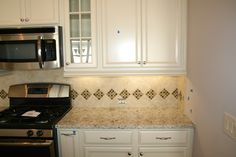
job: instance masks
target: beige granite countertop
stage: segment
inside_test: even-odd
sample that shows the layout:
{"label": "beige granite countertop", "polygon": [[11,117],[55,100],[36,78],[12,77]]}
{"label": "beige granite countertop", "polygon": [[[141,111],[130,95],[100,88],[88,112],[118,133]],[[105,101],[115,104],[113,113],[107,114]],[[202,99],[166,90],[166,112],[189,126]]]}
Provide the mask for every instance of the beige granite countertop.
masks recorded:
{"label": "beige granite countertop", "polygon": [[73,107],[57,125],[58,128],[70,128],[93,129],[135,129],[135,128],[139,129],[154,128],[152,129],[159,128],[178,128],[193,127],[193,123],[183,114],[176,110],[167,110],[152,108],[128,108],[124,107],[110,108],[87,108]]}

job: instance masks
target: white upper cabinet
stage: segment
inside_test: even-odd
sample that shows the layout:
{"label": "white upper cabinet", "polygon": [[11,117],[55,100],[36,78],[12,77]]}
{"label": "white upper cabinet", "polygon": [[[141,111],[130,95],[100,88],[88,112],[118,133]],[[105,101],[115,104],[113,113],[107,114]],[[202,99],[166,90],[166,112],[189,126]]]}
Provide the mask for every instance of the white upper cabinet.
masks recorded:
{"label": "white upper cabinet", "polygon": [[65,43],[66,47],[65,56],[65,76],[82,75],[142,75],[170,74],[172,75],[185,74],[186,70],[186,38],[187,0],[65,0],[65,13]]}
{"label": "white upper cabinet", "polygon": [[23,17],[24,11],[22,10],[22,6],[24,6],[22,2],[22,0],[1,0],[0,3],[0,25],[12,25],[21,23],[21,18]]}
{"label": "white upper cabinet", "polygon": [[181,74],[185,73],[186,67],[185,43],[186,41],[186,0],[111,0],[99,0],[102,4],[101,8],[102,16],[102,31],[103,33],[101,38],[102,42],[103,64],[105,71],[110,68],[117,72],[128,72],[136,74]]}
{"label": "white upper cabinet", "polygon": [[[95,54],[96,46],[96,9],[96,0],[64,0],[64,21],[65,33],[64,31],[65,37],[65,73],[69,73],[73,71],[78,71],[78,69],[83,68],[96,68],[97,64],[96,53]],[[88,69],[84,71],[89,71]]]}
{"label": "white upper cabinet", "polygon": [[185,7],[186,3],[182,0],[143,0],[142,3],[142,49],[143,55],[142,62],[145,67],[152,67],[163,68],[163,70],[170,68],[174,68],[177,70],[181,70],[185,71],[185,28],[186,22],[184,21],[186,17],[185,12]]}
{"label": "white upper cabinet", "polygon": [[33,25],[38,24],[36,25],[47,24],[58,24],[59,22],[59,0],[0,0],[1,5],[0,6],[0,26],[7,26],[28,25]]}
{"label": "white upper cabinet", "polygon": [[103,47],[102,51],[104,55],[103,56],[103,61],[104,67],[136,67],[140,65],[136,64],[141,60],[140,49],[139,44],[140,46],[140,27],[139,23],[141,18],[139,15],[139,11],[140,5],[139,1],[135,0],[101,0],[102,8],[102,30],[103,34],[102,35]]}

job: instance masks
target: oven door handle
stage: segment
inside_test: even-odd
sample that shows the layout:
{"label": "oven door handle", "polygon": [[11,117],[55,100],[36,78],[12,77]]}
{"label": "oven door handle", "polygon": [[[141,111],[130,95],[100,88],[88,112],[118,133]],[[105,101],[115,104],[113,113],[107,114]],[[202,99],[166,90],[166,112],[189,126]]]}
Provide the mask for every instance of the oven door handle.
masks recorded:
{"label": "oven door handle", "polygon": [[42,70],[43,66],[42,52],[42,36],[38,36],[37,45],[37,52],[38,58],[39,66]]}
{"label": "oven door handle", "polygon": [[42,142],[37,142],[37,141],[35,142],[31,141],[33,142],[26,141],[28,142],[20,141],[12,141],[6,142],[0,141],[0,146],[26,146],[37,147],[39,146],[44,147],[44,146],[46,147],[52,145],[53,145],[53,141],[51,140],[46,140]]}

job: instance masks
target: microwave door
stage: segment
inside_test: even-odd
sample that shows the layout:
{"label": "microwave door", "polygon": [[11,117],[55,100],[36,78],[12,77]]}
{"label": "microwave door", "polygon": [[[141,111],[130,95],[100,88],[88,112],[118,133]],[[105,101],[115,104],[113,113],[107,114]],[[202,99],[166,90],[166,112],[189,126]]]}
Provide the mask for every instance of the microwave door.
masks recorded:
{"label": "microwave door", "polygon": [[14,69],[39,69],[40,65],[42,65],[42,61],[39,66],[39,62],[40,58],[39,56],[41,52],[41,48],[39,46],[40,41],[38,40],[19,40],[13,41],[15,40],[8,40],[10,41],[3,40],[5,41],[0,41],[0,68],[5,69],[11,70]]}

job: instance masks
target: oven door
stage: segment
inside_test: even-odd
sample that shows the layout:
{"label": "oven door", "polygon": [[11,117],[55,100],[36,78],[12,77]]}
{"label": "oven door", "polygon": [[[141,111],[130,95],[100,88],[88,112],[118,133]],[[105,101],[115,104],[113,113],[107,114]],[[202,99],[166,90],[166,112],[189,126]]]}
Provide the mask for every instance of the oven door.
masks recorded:
{"label": "oven door", "polygon": [[55,157],[55,149],[53,140],[47,140],[29,139],[0,139],[0,152],[1,156],[6,157]]}

